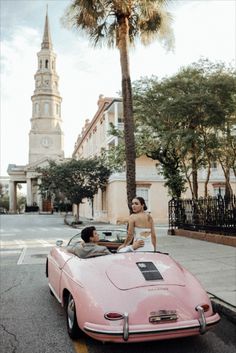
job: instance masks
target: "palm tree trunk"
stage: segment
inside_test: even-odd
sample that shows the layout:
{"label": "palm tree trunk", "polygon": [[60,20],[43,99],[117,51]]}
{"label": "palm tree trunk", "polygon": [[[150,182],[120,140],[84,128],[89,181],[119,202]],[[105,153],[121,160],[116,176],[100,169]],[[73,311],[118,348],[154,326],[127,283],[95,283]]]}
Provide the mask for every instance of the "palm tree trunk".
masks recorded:
{"label": "palm tree trunk", "polygon": [[133,109],[132,94],[132,89],[130,75],[128,46],[129,48],[129,35],[128,37],[129,29],[128,20],[125,16],[119,19],[120,23],[119,30],[119,43],[120,61],[122,77],[122,91],[123,103],[124,125],[125,150],[126,164],[126,172],[127,192],[127,196],[128,206],[131,212],[131,206],[132,200],[136,194],[136,176],[135,163],[136,155],[135,150],[134,127]]}

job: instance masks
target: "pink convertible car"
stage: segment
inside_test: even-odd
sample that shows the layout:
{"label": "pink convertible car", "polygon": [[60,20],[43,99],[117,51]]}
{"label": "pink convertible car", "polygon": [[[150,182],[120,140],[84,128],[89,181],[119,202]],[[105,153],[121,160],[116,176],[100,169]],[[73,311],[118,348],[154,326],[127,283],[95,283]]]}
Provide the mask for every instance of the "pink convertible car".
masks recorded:
{"label": "pink convertible car", "polygon": [[[97,340],[117,342],[136,342],[175,338],[203,334],[220,320],[219,314],[213,312],[211,304],[207,294],[196,278],[167,254],[158,252],[141,252],[119,253],[86,259],[82,259],[68,252],[68,246],[64,247],[60,245],[53,248],[47,258],[46,273],[51,292],[66,310],[68,332],[71,338],[76,338],[83,332]],[[68,245],[74,244],[80,240],[80,235],[72,238]],[[108,246],[115,247],[114,243],[107,242]]]}

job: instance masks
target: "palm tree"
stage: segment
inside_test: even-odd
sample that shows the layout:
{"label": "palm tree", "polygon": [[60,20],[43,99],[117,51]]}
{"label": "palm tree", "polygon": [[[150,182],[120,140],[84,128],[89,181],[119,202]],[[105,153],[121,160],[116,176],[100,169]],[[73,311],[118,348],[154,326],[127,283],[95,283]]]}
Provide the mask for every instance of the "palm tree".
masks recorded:
{"label": "palm tree", "polygon": [[86,32],[94,45],[105,42],[110,47],[116,46],[120,53],[120,60],[122,79],[122,90],[123,104],[126,170],[127,194],[128,205],[130,209],[132,199],[136,193],[136,182],[135,161],[136,157],[135,150],[132,92],[129,63],[129,47],[135,44],[135,40],[139,38],[144,45],[148,44],[158,36],[166,44],[170,44],[173,37],[170,24],[171,20],[170,14],[166,11],[165,6],[171,0],[73,0],[71,5],[68,8],[62,21],[67,25]]}

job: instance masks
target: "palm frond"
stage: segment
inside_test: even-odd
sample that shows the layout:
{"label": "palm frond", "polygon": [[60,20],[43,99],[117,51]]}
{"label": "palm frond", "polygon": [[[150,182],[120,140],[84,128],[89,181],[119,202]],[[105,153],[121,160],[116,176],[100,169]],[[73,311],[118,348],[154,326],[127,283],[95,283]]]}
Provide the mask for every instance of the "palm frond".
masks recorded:
{"label": "palm frond", "polygon": [[110,47],[118,45],[119,39],[118,35],[119,21],[122,18],[128,18],[129,24],[129,38],[130,44],[134,44],[136,38],[140,38],[141,42],[145,45],[149,44],[157,38],[169,49],[173,45],[173,32],[171,26],[172,20],[171,16],[166,10],[166,5],[172,0],[84,0],[73,0],[72,4],[68,7],[63,19],[63,24],[68,27],[73,27],[82,32],[86,32],[94,45],[102,44],[106,43]]}

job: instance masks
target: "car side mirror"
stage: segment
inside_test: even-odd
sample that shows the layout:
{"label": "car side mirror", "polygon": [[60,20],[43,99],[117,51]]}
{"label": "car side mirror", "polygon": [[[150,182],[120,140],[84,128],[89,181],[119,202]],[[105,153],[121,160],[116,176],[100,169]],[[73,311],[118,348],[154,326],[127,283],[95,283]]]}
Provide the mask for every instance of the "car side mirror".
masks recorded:
{"label": "car side mirror", "polygon": [[61,247],[63,243],[63,240],[57,240],[56,242],[56,246]]}

